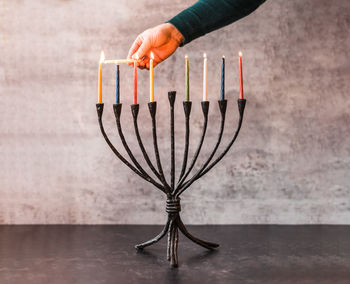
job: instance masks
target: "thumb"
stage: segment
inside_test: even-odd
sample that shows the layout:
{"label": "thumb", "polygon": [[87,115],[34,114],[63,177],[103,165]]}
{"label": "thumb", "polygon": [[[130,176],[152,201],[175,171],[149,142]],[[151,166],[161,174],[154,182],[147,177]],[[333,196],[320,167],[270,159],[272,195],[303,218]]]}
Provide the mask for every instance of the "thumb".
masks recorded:
{"label": "thumb", "polygon": [[137,51],[132,58],[141,59],[146,55],[147,55],[149,50],[151,47],[151,42],[149,38],[146,38],[142,43]]}

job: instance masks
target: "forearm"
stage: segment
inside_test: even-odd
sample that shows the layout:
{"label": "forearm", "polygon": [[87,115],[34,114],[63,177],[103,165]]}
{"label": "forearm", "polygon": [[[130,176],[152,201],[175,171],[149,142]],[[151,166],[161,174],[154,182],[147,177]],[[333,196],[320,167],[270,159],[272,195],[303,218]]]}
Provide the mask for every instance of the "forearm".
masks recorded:
{"label": "forearm", "polygon": [[184,38],[183,44],[186,44],[198,37],[232,23],[250,14],[262,4],[266,0],[200,0],[187,9],[183,11],[169,21],[173,25],[177,28]]}

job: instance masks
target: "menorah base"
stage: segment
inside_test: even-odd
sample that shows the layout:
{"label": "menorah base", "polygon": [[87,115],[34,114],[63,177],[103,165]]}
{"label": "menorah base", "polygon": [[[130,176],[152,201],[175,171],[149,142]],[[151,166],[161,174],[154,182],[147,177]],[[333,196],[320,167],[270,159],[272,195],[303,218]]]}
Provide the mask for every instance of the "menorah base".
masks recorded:
{"label": "menorah base", "polygon": [[167,200],[167,205],[168,219],[166,224],[161,232],[155,237],[150,240],[135,246],[135,249],[142,250],[146,247],[151,245],[157,242],[163,238],[168,233],[167,250],[167,259],[169,260],[172,267],[178,267],[178,256],[177,252],[178,246],[178,229],[189,239],[195,243],[207,249],[212,250],[220,246],[215,243],[205,241],[198,238],[189,233],[182,221],[179,213],[180,209],[179,197],[178,200]]}

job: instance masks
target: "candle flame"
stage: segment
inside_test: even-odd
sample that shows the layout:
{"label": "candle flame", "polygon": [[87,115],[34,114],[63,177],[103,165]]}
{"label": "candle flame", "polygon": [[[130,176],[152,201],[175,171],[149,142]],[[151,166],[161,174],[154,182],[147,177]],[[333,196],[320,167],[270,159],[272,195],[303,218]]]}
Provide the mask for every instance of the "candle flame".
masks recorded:
{"label": "candle flame", "polygon": [[185,56],[185,59],[189,58],[188,57],[187,53]]}
{"label": "candle flame", "polygon": [[152,60],[154,59],[154,55],[152,51],[151,50],[150,56]]}
{"label": "candle flame", "polygon": [[104,62],[105,58],[105,55],[103,49],[101,52],[100,59],[99,63],[100,61],[100,63]]}
{"label": "candle flame", "polygon": [[242,52],[240,50],[238,54],[241,58],[242,56]]}
{"label": "candle flame", "polygon": [[222,55],[222,58],[225,59],[225,55]]}
{"label": "candle flame", "polygon": [[203,53],[203,58],[207,58],[207,54],[205,53]]}

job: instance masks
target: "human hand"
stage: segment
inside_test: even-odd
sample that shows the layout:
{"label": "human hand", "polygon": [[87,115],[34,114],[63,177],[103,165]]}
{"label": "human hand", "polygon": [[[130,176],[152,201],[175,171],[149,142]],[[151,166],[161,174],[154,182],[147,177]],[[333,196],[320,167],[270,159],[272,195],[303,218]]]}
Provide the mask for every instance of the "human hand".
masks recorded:
{"label": "human hand", "polygon": [[[153,64],[155,66],[166,59],[171,56],[183,41],[184,39],[182,35],[171,23],[165,23],[146,30],[138,36],[132,45],[129,51],[127,59],[137,59],[141,60],[137,62],[139,68],[142,69],[146,68],[149,69],[150,65],[150,56],[151,50],[154,55],[154,59]],[[132,66],[132,63],[128,64]]]}

